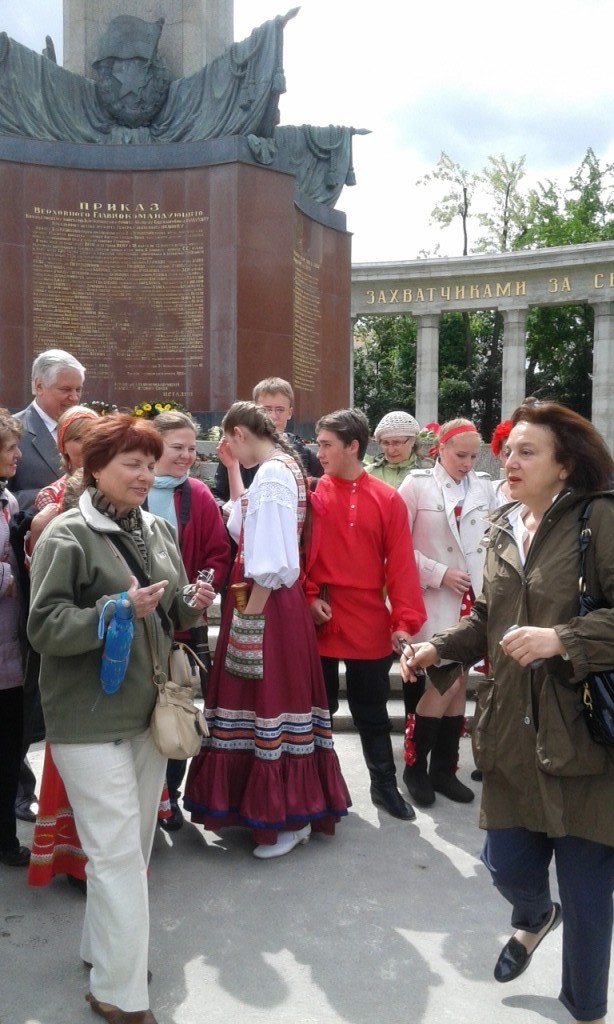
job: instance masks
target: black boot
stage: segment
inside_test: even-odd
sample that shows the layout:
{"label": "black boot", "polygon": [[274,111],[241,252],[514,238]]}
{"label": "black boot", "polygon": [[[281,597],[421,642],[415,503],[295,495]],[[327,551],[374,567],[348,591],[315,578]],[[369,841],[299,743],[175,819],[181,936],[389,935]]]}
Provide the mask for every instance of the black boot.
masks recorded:
{"label": "black boot", "polygon": [[405,758],[413,752],[413,760],[411,764],[406,763],[403,775],[403,780],[410,794],[416,803],[421,806],[431,806],[435,801],[435,793],[427,769],[427,759],[430,752],[436,742],[439,731],[441,719],[428,717],[416,713],[413,734],[411,738],[407,737],[405,745]]}
{"label": "black boot", "polygon": [[424,693],[426,686],[425,681],[427,677],[425,675],[418,677],[417,681],[412,683],[404,682],[402,685],[405,714],[406,718],[410,714],[414,714],[418,704]]}
{"label": "black boot", "polygon": [[473,801],[475,796],[474,792],[458,780],[456,775],[458,763],[460,736],[464,715],[442,717],[439,734],[431,754],[430,778],[435,791],[444,795],[453,801],[463,803],[469,803]]}
{"label": "black boot", "polygon": [[409,821],[415,819],[415,811],[403,798],[396,786],[396,773],[390,736],[388,732],[372,733],[359,733],[364,756],[371,780],[370,794],[373,804],[384,809],[392,816],[399,819]]}

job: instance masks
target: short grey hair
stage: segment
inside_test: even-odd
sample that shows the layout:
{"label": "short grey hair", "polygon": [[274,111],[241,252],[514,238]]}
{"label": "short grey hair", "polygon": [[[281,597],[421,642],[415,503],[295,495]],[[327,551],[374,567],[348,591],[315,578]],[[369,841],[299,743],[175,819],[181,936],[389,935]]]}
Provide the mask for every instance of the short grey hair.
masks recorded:
{"label": "short grey hair", "polygon": [[76,358],[66,351],[59,349],[50,349],[39,354],[33,361],[31,375],[32,393],[36,395],[35,380],[40,377],[45,385],[49,385],[55,380],[59,372],[63,370],[73,370],[80,374],[82,384],[85,376],[85,368]]}

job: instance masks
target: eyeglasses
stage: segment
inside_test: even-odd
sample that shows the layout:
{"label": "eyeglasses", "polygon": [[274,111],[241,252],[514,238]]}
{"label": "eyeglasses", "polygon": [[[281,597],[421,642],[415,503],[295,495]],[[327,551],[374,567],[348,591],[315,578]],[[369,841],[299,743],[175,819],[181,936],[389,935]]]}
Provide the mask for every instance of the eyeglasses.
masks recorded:
{"label": "eyeglasses", "polygon": [[384,439],[379,442],[381,447],[384,448],[400,447],[402,446],[414,438],[408,437],[403,438],[394,438]]}
{"label": "eyeglasses", "polygon": [[286,407],[260,406],[268,415],[274,414],[280,416],[289,414],[290,410]]}

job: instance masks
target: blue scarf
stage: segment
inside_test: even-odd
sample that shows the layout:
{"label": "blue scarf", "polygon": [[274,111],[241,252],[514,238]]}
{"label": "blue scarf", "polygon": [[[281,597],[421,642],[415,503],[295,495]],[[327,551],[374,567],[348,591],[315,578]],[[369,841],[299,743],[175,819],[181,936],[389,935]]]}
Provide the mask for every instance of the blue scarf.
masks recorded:
{"label": "blue scarf", "polygon": [[179,478],[167,475],[156,476],[148,497],[148,505],[149,511],[167,521],[177,530],[178,526],[174,500],[174,491],[187,480],[189,474],[187,473]]}

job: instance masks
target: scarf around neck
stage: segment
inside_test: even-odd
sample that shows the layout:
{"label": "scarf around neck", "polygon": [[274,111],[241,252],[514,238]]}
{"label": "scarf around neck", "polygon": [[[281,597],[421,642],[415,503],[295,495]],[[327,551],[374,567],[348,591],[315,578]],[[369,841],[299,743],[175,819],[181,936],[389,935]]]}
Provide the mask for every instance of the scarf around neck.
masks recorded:
{"label": "scarf around neck", "polygon": [[91,486],[87,488],[94,508],[113,521],[124,531],[132,535],[147,572],[149,574],[150,565],[149,554],[143,533],[143,519],[140,507],[131,508],[124,516],[120,515],[114,505],[109,500],[98,488]]}
{"label": "scarf around neck", "polygon": [[178,526],[174,497],[176,489],[181,486],[187,479],[190,474],[186,473],[179,478],[168,475],[156,476],[151,490],[148,497],[148,507],[150,512],[166,520],[177,530]]}

